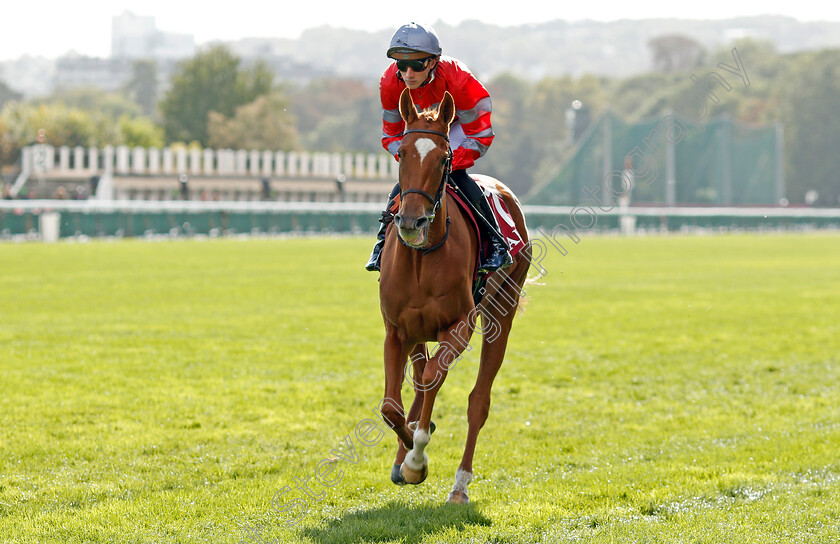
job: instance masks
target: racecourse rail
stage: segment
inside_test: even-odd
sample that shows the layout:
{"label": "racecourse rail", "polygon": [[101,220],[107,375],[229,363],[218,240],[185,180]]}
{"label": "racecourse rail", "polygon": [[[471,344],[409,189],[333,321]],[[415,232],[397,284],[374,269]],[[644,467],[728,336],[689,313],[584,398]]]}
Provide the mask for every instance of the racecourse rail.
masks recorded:
{"label": "racecourse rail", "polygon": [[[377,228],[382,202],[189,201],[93,200],[0,200],[0,238],[53,240],[83,236],[91,237],[182,236],[198,235],[269,234],[372,233]],[[530,231],[550,232],[561,227],[570,232],[594,231],[619,231],[627,234],[664,231],[749,229],[756,230],[824,228],[840,229],[840,208],[762,207],[671,207],[637,206],[618,208],[591,206],[551,206],[525,205],[524,209]]]}
{"label": "racecourse rail", "polygon": [[102,149],[64,146],[55,147],[44,144],[36,144],[22,149],[21,156],[22,172],[28,176],[36,172],[53,173],[72,173],[83,176],[95,173],[136,174],[184,174],[222,176],[233,175],[306,177],[311,175],[329,177],[340,174],[365,178],[394,178],[397,172],[397,163],[387,153],[342,153],[289,151],[177,148],[150,148],[119,146],[106,146]]}
{"label": "racecourse rail", "polygon": [[[371,201],[380,199],[398,177],[398,163],[388,153],[331,153],[327,152],[176,148],[151,148],[119,146],[107,146],[101,149],[37,144],[21,149],[21,169],[9,191],[12,197],[51,198],[59,185],[74,195],[79,188],[84,196],[105,200],[177,200],[186,194],[190,199],[259,201],[268,189],[276,199],[290,201],[333,201],[338,200]],[[189,182],[183,188],[179,182]]]}

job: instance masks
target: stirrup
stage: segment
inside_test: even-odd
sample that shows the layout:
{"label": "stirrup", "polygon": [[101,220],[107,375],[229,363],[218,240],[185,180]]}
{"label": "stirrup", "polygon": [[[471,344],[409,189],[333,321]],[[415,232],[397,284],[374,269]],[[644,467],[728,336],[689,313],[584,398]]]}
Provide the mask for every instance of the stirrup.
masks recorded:
{"label": "stirrup", "polygon": [[381,271],[381,253],[384,243],[377,242],[365,267],[366,271]]}
{"label": "stirrup", "polygon": [[479,267],[479,273],[488,273],[507,268],[513,264],[513,260],[508,249],[496,240],[492,244],[493,252],[482,261]]}
{"label": "stirrup", "polygon": [[393,216],[386,211],[384,211],[380,220],[381,225],[377,234],[377,239],[371,254],[365,268],[368,271],[380,271],[381,257],[381,253],[384,247],[387,226],[389,222],[393,221]]}

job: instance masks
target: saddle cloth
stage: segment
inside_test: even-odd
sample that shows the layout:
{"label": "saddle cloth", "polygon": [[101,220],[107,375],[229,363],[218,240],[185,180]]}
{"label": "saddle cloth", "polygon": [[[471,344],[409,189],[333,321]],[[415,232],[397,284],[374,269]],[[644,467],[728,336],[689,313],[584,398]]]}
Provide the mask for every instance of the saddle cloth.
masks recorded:
{"label": "saddle cloth", "polygon": [[520,252],[526,244],[518,231],[514,220],[501,194],[494,188],[479,184],[479,185],[488,201],[493,212],[501,233],[504,237],[508,246],[511,256],[514,256]]}

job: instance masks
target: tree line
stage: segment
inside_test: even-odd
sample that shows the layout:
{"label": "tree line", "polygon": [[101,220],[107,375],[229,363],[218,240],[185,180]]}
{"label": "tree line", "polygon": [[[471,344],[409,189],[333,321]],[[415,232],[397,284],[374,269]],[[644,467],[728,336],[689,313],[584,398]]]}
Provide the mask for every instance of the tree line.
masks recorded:
{"label": "tree line", "polygon": [[[155,66],[150,60],[136,63],[133,77],[121,92],[109,93],[94,89],[61,90],[48,97],[26,101],[0,82],[0,163],[6,172],[14,169],[22,147],[34,143],[38,129],[44,128],[50,145],[86,146],[122,145],[150,147],[177,146],[217,148],[380,152],[381,113],[376,82],[342,78],[316,80],[304,85],[279,83],[268,65],[260,61],[245,62],[223,46],[215,46],[181,63],[165,91],[158,93]],[[581,101],[593,120],[607,108],[630,121],[666,116],[693,91],[706,66],[711,70],[719,60],[731,59],[730,48],[709,52],[683,39],[659,40],[651,44],[658,70],[627,78],[564,75],[531,81],[506,73],[484,82],[492,95],[495,142],[474,169],[500,178],[521,195],[537,181],[555,175],[569,140],[566,111],[573,101]],[[784,129],[786,177],[790,203],[840,204],[840,155],[835,151],[840,145],[840,79],[840,49],[782,55],[768,42],[744,40],[735,43],[751,84],[739,93],[716,92],[717,103],[709,103],[709,117],[726,115],[739,122],[749,124],[780,123]]]}

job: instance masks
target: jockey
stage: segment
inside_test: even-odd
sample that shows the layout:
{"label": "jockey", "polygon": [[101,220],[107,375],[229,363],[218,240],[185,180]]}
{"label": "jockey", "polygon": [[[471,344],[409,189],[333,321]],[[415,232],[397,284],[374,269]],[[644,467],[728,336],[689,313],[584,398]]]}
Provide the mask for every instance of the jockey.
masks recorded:
{"label": "jockey", "polygon": [[[479,272],[489,272],[509,266],[513,262],[506,243],[501,234],[487,199],[475,181],[466,172],[486,151],[492,142],[494,135],[490,120],[492,106],[488,91],[459,60],[441,55],[442,51],[436,32],[429,26],[411,23],[399,28],[393,36],[386,56],[394,60],[385,71],[380,82],[380,94],[383,111],[383,125],[382,146],[398,159],[397,154],[405,126],[399,111],[399,100],[402,90],[408,87],[418,111],[440,104],[445,91],[449,91],[455,101],[456,117],[450,127],[450,145],[453,153],[452,166],[449,182],[455,185],[477,213],[487,220],[478,222],[490,241],[491,252],[479,265]],[[371,271],[380,269],[380,258],[385,239],[386,226],[390,219],[388,208],[392,200],[400,191],[398,183],[389,197],[375,245],[366,269]]]}

